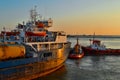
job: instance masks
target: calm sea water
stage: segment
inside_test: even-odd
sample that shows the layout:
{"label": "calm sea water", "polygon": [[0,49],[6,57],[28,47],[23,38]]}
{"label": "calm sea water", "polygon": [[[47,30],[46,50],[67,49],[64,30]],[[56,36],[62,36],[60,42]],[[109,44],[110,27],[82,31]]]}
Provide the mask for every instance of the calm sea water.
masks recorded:
{"label": "calm sea water", "polygon": [[[63,67],[56,71],[48,75],[42,77],[36,80],[120,80],[120,56],[86,56],[82,58],[83,59],[75,60],[67,59],[67,60],[64,65]],[[98,39],[102,41],[103,42],[101,43],[106,45],[106,47],[111,48],[115,48],[120,49],[120,38],[100,38]],[[79,43],[82,45],[88,45],[89,43],[89,38],[79,38]],[[68,38],[69,41],[72,42],[72,47],[73,47],[75,43],[76,45],[76,38]]]}

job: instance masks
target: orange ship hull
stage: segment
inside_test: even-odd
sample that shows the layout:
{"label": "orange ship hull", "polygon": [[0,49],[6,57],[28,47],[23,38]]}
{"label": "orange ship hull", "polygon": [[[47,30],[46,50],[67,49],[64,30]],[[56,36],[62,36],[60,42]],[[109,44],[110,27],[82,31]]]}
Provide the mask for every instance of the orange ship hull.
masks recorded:
{"label": "orange ship hull", "polygon": [[79,53],[81,54],[69,54],[68,58],[73,59],[79,59],[83,57],[84,55],[84,53]]}

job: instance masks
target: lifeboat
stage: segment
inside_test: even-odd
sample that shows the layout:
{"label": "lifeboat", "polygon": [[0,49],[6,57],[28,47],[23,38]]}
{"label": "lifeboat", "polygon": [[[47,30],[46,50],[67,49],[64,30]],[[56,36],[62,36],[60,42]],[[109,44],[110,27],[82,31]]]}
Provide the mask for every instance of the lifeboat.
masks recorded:
{"label": "lifeboat", "polygon": [[83,51],[82,51],[81,47],[78,42],[78,38],[77,37],[77,42],[75,46],[73,47],[75,48],[72,48],[69,54],[68,58],[73,59],[79,59],[83,57],[84,55]]}
{"label": "lifeboat", "polygon": [[25,55],[25,47],[23,45],[15,44],[11,43],[13,44],[9,44],[5,43],[7,44],[0,44],[0,61],[3,60],[12,59],[20,57],[24,57]]}
{"label": "lifeboat", "polygon": [[44,31],[37,31],[33,32],[27,32],[25,33],[27,37],[28,36],[46,36],[46,32]]}
{"label": "lifeboat", "polygon": [[20,32],[7,32],[3,31],[2,30],[1,35],[5,35],[4,34],[7,36],[11,36],[11,35],[15,36],[20,34]]}
{"label": "lifeboat", "polygon": [[37,22],[35,23],[38,28],[43,28],[44,26],[45,25],[41,22]]}

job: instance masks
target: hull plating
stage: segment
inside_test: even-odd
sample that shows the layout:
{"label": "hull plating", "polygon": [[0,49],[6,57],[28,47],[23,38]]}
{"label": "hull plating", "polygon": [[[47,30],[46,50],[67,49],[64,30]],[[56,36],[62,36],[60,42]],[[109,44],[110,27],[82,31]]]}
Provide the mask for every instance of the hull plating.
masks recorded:
{"label": "hull plating", "polygon": [[52,54],[55,54],[59,57],[54,57],[54,56],[50,58],[51,57],[47,58],[27,58],[15,60],[0,62],[0,65],[3,65],[1,66],[0,67],[0,80],[14,80],[23,79],[21,80],[25,79],[23,80],[29,79],[27,80],[32,79],[33,79],[47,74],[52,72],[60,68],[63,64],[66,59],[67,59],[70,48],[70,46],[65,46],[67,47],[64,47],[60,49],[51,50]]}

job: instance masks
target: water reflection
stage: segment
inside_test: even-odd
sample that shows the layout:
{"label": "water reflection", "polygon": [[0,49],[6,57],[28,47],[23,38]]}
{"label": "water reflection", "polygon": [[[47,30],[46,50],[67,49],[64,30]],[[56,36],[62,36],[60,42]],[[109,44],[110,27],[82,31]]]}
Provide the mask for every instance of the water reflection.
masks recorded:
{"label": "water reflection", "polygon": [[66,61],[64,66],[58,70],[48,75],[42,77],[36,80],[119,80],[120,78],[120,57],[118,56],[84,56],[82,59],[74,60],[69,59]]}
{"label": "water reflection", "polygon": [[91,57],[91,63],[92,61],[91,66],[94,70],[100,70],[104,65],[103,61],[105,61],[105,57],[103,56],[94,56],[96,57]]}
{"label": "water reflection", "polygon": [[80,64],[80,60],[82,59],[79,59],[75,60],[75,63],[78,68]]}
{"label": "water reflection", "polygon": [[[66,80],[65,77],[66,73],[67,75],[67,70],[65,65],[64,64],[61,68],[54,72],[39,78],[35,79],[36,80]],[[62,76],[62,77],[61,78],[61,76]]]}

